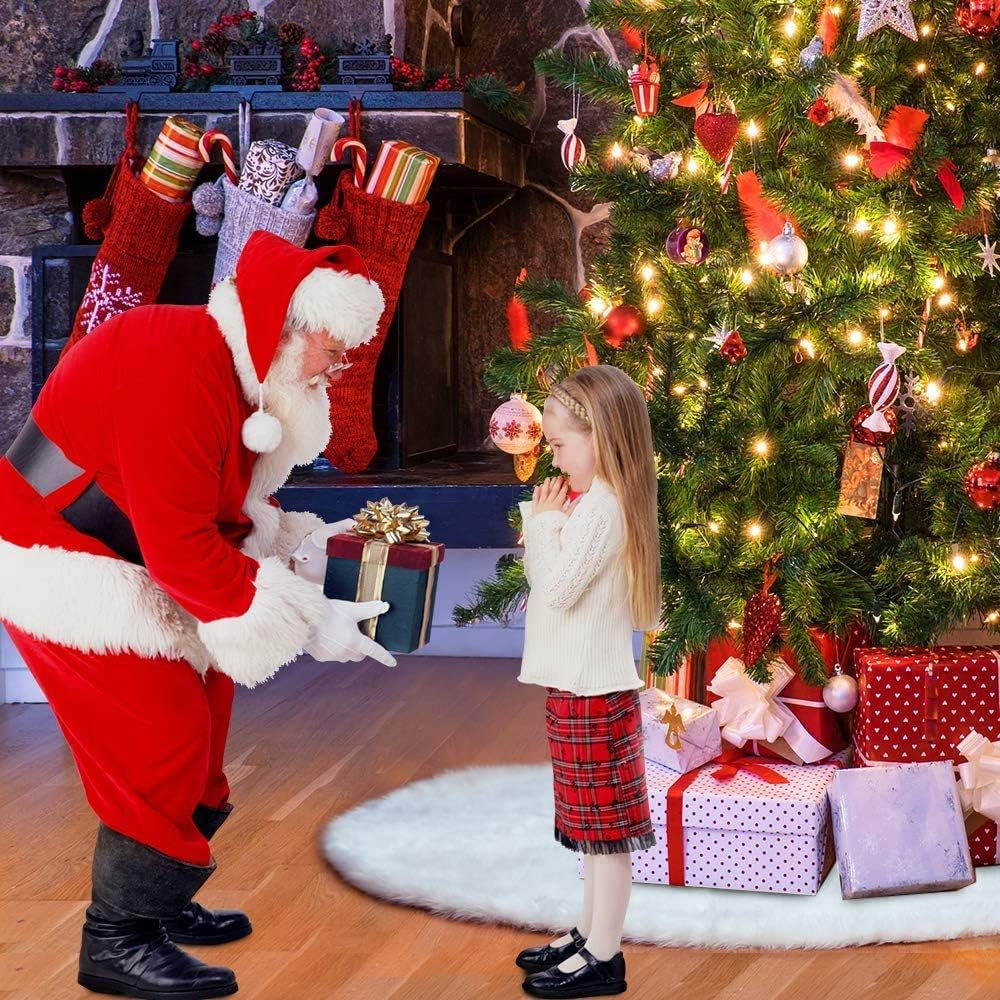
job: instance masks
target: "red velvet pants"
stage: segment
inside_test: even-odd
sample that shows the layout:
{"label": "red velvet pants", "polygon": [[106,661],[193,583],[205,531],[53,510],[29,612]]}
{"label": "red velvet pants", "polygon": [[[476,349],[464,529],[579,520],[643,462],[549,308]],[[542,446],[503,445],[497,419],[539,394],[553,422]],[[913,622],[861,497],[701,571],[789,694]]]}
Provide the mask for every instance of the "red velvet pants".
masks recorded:
{"label": "red velvet pants", "polygon": [[193,823],[192,814],[199,804],[217,810],[228,803],[229,786],[223,771],[223,758],[230,720],[234,689],[231,678],[210,669],[204,679],[186,662],[144,657],[134,653],[90,654],[33,637],[7,624],[7,631],[48,700],[72,752],[91,808],[106,826],[183,862],[203,866],[211,863],[211,847]]}

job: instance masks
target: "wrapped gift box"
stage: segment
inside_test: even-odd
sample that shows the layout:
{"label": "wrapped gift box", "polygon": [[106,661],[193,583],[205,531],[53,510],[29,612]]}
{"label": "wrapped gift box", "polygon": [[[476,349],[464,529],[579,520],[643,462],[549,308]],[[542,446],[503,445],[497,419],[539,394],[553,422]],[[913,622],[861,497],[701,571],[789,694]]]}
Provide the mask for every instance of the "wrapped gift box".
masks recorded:
{"label": "wrapped gift box", "polygon": [[[658,842],[652,848],[632,854],[633,881],[640,882],[809,895],[817,893],[833,862],[827,789],[847,755],[841,755],[826,764],[805,766],[737,756],[735,764],[710,764],[682,775],[654,762],[647,762],[646,773],[652,818]],[[578,867],[582,875],[582,855]]]}
{"label": "wrapped gift box", "polygon": [[252,141],[246,157],[239,182],[239,188],[271,205],[280,206],[288,187],[304,173],[297,162],[297,150],[277,140],[267,139]]}
{"label": "wrapped gift box", "polygon": [[719,722],[715,711],[696,702],[674,696],[655,688],[649,688],[641,692],[640,699],[645,756],[647,760],[656,762],[681,773],[690,771],[718,757],[721,752],[721,740]]}
{"label": "wrapped gift box", "polygon": [[383,141],[366,185],[367,193],[376,195],[385,199],[410,204],[417,204],[425,200],[440,161],[439,157],[399,140]]}
{"label": "wrapped gift box", "polygon": [[[811,686],[802,679],[795,654],[790,647],[783,646],[777,654],[793,671],[793,675],[775,699],[788,708],[796,720],[795,730],[774,743],[751,741],[745,745],[748,753],[788,760],[798,763],[816,763],[844,749],[848,743],[848,733],[845,719],[827,707],[822,696],[822,689]],[[845,638],[840,639],[816,629],[810,629],[810,635],[831,675],[838,661],[848,673],[856,650],[867,641],[862,629],[850,629]],[[730,639],[715,639],[710,642],[706,651],[706,683],[710,682],[722,665],[731,657],[740,657],[741,651]],[[793,750],[796,743],[813,749],[804,756]],[[707,699],[709,705],[713,704],[715,696],[710,694]]]}
{"label": "wrapped gift box", "polygon": [[444,558],[445,545],[428,541],[401,541],[393,543],[382,537],[368,537],[352,532],[332,536],[327,543],[327,568],[324,589],[326,597],[352,601],[383,600],[391,606],[386,613],[361,623],[362,630],[392,652],[408,653],[424,645],[429,641],[438,577],[438,568]]}
{"label": "wrapped gift box", "polygon": [[[857,651],[855,663],[859,686],[859,700],[854,719],[855,762],[862,767],[916,762],[947,761],[956,766],[967,760],[957,747],[974,730],[991,742],[1000,739],[1000,651],[991,647],[944,646],[930,647],[871,648]],[[976,866],[1000,864],[1000,832],[995,822],[981,817],[970,826],[970,841]]]}
{"label": "wrapped gift box", "polygon": [[951,764],[939,762],[842,771],[836,774],[829,792],[842,895],[846,899],[959,889],[975,881],[962,810]]}

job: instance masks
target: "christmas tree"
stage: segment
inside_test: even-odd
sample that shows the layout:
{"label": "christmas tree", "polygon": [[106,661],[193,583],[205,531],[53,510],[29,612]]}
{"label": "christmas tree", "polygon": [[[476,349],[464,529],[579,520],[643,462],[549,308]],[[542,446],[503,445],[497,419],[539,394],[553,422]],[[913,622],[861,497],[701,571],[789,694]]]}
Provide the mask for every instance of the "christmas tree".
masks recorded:
{"label": "christmas tree", "polygon": [[[1000,185],[1000,17],[992,4],[907,3],[903,0],[790,4],[758,0],[592,0],[587,15],[594,27],[622,33],[635,50],[631,69],[592,55],[542,53],[537,69],[607,109],[605,135],[581,137],[590,150],[584,162],[570,125],[563,147],[575,190],[613,205],[611,245],[593,264],[582,291],[531,278],[518,287],[518,298],[555,315],[555,324],[521,349],[501,349],[489,361],[487,383],[501,398],[519,389],[540,406],[548,388],[577,367],[595,361],[620,367],[646,389],[658,460],[663,584],[663,622],[649,650],[652,668],[664,674],[715,637],[739,638],[746,612],[766,645],[746,654],[753,677],[767,677],[765,649],[788,643],[810,683],[825,682],[826,670],[808,634],[811,626],[836,634],[858,621],[877,645],[930,644],[946,629],[973,619],[995,633],[1000,615],[997,425],[1000,397],[994,216]],[[455,619],[508,618],[527,591],[519,559],[509,556]],[[543,451],[535,479],[553,474]]]}

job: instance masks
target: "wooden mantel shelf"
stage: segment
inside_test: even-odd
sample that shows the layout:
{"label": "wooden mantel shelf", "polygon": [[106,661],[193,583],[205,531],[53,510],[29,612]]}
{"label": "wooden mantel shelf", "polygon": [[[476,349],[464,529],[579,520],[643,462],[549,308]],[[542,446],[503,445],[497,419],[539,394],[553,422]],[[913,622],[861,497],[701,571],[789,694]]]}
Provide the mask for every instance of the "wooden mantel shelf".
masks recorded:
{"label": "wooden mantel shelf", "polygon": [[[383,139],[403,139],[439,156],[444,163],[466,168],[498,184],[523,187],[527,146],[531,136],[527,128],[494,113],[468,95],[458,92],[369,91],[363,96],[362,139],[373,152]],[[122,124],[125,95],[115,93],[69,94],[51,93],[0,93],[0,168],[54,168],[76,166],[111,166],[122,148]],[[222,129],[237,143],[240,97],[237,93],[210,92],[202,93],[146,93],[140,97],[140,147],[149,150],[168,114],[180,114],[206,128]],[[309,113],[318,106],[346,111],[349,98],[345,92],[259,92],[250,99],[252,137],[272,138],[298,146]]]}

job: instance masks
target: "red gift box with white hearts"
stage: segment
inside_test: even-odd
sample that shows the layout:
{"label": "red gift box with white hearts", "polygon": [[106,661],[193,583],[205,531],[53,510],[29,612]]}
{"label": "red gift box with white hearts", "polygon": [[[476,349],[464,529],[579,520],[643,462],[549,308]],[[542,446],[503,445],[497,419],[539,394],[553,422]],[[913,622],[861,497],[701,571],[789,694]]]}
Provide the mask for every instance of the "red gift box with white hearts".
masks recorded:
{"label": "red gift box with white hearts", "polygon": [[[792,759],[794,763],[817,763],[844,749],[849,741],[845,719],[825,706],[821,689],[808,684],[802,679],[796,657],[790,647],[783,646],[778,654],[794,672],[793,678],[779,693],[776,700],[787,707],[810,739],[805,741],[811,746],[820,745],[824,752],[809,754],[808,760],[798,759],[789,743],[796,744],[796,740],[778,740],[774,745],[757,741],[749,741],[744,748],[746,753],[780,759]],[[848,673],[855,649],[867,641],[863,630],[853,627],[842,640],[816,629],[810,629],[810,635],[831,675],[838,661]],[[729,639],[715,639],[709,642],[706,652],[705,675],[707,685],[729,657],[740,657],[741,653],[737,645]],[[706,703],[712,705],[718,698],[709,692]]]}
{"label": "red gift box with white hearts", "polygon": [[[966,761],[956,747],[974,730],[992,742],[1000,739],[1000,649],[972,646],[942,646],[932,647],[866,648],[854,654],[860,699],[854,717],[854,758],[856,766],[874,766],[916,762],[949,761],[955,765]],[[1000,864],[1000,832],[995,822],[987,821],[973,826],[969,838],[974,862],[977,866]]]}

